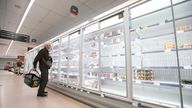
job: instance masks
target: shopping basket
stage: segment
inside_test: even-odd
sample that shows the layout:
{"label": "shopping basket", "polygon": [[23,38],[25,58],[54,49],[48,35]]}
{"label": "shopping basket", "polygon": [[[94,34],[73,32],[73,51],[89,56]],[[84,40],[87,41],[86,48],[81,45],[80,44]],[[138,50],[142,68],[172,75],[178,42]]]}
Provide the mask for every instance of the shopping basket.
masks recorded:
{"label": "shopping basket", "polygon": [[28,74],[25,74],[24,77],[24,83],[30,87],[32,88],[37,87],[38,87],[40,83],[40,78],[41,80],[40,75],[37,70],[35,70],[31,69]]}

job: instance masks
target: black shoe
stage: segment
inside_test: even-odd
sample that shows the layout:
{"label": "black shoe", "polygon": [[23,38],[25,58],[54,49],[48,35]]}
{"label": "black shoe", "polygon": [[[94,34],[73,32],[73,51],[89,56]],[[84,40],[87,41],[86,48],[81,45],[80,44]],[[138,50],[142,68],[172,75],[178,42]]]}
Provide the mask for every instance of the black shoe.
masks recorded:
{"label": "black shoe", "polygon": [[37,96],[42,97],[46,97],[48,95],[44,94],[37,94]]}
{"label": "black shoe", "polygon": [[49,92],[46,91],[43,93],[47,94]]}

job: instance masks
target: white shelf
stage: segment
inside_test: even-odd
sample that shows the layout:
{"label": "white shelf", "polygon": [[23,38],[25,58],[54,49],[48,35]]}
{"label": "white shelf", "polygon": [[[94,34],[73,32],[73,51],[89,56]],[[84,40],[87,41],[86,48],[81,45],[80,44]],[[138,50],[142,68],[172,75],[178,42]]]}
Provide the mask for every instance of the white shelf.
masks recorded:
{"label": "white shelf", "polygon": [[[175,87],[179,88],[179,83],[173,82],[158,81],[153,81],[141,80],[135,80],[133,81],[137,84],[146,85],[151,85],[164,87],[168,86],[166,87]],[[192,89],[192,85],[182,84],[182,87],[185,88]]]}

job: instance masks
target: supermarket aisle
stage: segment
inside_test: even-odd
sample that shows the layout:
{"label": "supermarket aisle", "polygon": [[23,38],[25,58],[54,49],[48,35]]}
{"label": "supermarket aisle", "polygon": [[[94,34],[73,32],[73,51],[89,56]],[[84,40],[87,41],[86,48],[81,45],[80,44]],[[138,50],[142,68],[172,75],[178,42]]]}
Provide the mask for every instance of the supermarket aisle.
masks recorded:
{"label": "supermarket aisle", "polygon": [[0,108],[92,108],[88,106],[70,98],[56,92],[52,90],[48,89],[46,90],[50,93],[48,93],[48,97],[38,97],[36,96],[37,92],[37,88],[30,88],[26,86],[23,82],[23,76],[18,76],[12,73],[5,71],[0,71]]}

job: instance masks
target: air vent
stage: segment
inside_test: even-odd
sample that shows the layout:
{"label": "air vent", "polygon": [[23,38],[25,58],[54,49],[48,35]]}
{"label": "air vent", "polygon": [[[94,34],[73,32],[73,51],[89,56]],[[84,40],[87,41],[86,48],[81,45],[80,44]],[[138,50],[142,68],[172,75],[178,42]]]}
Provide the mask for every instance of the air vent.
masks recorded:
{"label": "air vent", "polygon": [[14,6],[18,9],[19,9],[21,8],[22,7],[16,4]]}

